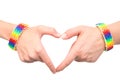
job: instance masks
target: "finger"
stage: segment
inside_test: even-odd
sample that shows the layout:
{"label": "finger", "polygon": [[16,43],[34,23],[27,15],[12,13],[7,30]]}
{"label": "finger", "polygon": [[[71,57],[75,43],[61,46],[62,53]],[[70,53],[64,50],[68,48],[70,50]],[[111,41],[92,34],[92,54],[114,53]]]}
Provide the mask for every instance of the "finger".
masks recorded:
{"label": "finger", "polygon": [[35,61],[35,60],[31,58],[28,56],[22,56],[21,53],[19,55],[20,59],[22,62],[31,63]]}
{"label": "finger", "polygon": [[75,59],[76,55],[73,53],[75,53],[73,48],[76,42],[76,40],[72,45],[70,49],[68,54],[61,64],[56,68],[57,73],[58,72],[62,70],[66,67],[71,63],[73,63],[71,62]]}
{"label": "finger", "polygon": [[68,66],[68,64],[69,66],[71,62],[72,64],[73,59],[74,61],[75,55],[73,53],[69,53],[63,61],[56,69],[57,73],[58,72],[62,70]]}
{"label": "finger", "polygon": [[35,60],[32,59],[28,57],[27,56],[24,60],[24,62],[29,63],[33,63]]}
{"label": "finger", "polygon": [[72,62],[76,57],[78,55],[78,51],[80,46],[78,45],[82,45],[78,42],[80,41],[78,40],[74,42],[71,47],[67,56],[63,61],[57,68],[56,70],[57,72],[62,70],[67,67],[71,62],[72,64]]}
{"label": "finger", "polygon": [[[81,59],[80,57],[76,56],[74,60],[79,62]],[[70,51],[71,51],[76,42],[76,40],[72,45],[70,49]]]}
{"label": "finger", "polygon": [[17,50],[19,57],[22,62],[24,62],[24,59],[21,53],[21,51]]}
{"label": "finger", "polygon": [[[73,48],[76,43],[76,40],[72,45],[68,55],[66,57],[63,61],[56,69],[57,72],[62,70],[66,67],[71,63],[73,63],[71,62],[75,59],[76,55],[73,53],[75,53]],[[76,28],[72,28],[66,31],[61,37],[63,39],[68,39],[74,36],[78,36],[80,32],[80,30],[78,30],[78,27],[74,27]]]}
{"label": "finger", "polygon": [[49,68],[54,74],[56,72],[56,70],[51,60],[47,54],[44,48],[42,46],[42,50],[39,54],[41,55],[39,55],[43,61]]}
{"label": "finger", "polygon": [[78,36],[82,31],[82,27],[74,27],[76,28],[72,28],[68,30],[64,33],[63,34],[61,37],[63,39],[67,39],[71,38],[75,36]]}
{"label": "finger", "polygon": [[77,56],[75,59],[75,61],[80,62],[85,62],[87,60],[85,59],[81,59],[81,58]]}
{"label": "finger", "polygon": [[43,60],[39,57],[39,53],[37,49],[35,52],[32,48],[30,53],[29,51],[29,55],[30,59],[31,59],[35,61],[39,61],[43,62]]}
{"label": "finger", "polygon": [[[38,61],[43,62],[43,61],[39,56],[39,55],[34,56],[36,57],[32,56],[29,56],[30,59],[34,61]],[[35,54],[36,54],[36,53],[35,52]]]}
{"label": "finger", "polygon": [[24,61],[22,62],[31,63],[35,61],[33,58],[32,58],[28,56],[30,55],[26,54],[23,58],[24,58]]}
{"label": "finger", "polygon": [[[42,32],[43,36],[45,33],[46,35],[51,35],[51,36],[54,36],[54,37],[59,38],[61,36],[60,33],[58,33],[55,28],[52,28],[52,27],[47,27],[47,26],[44,26],[39,29],[40,32]],[[42,31],[41,31],[42,30]]]}
{"label": "finger", "polygon": [[18,50],[20,49],[17,50],[20,60],[23,62],[31,63],[35,61],[35,60],[30,57],[29,56],[26,50]]}

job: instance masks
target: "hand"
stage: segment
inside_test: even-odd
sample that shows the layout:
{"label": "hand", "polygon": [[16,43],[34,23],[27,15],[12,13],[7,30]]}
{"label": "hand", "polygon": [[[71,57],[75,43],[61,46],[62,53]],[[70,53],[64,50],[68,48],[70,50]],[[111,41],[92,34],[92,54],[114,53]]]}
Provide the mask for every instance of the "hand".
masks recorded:
{"label": "hand", "polygon": [[37,27],[32,27],[27,29],[24,31],[23,32],[17,43],[16,47],[21,61],[26,62],[30,62],[28,63],[36,61],[41,61],[45,63],[54,74],[56,71],[54,66],[52,62],[46,52],[41,42],[41,39],[43,35],[50,35],[56,38],[59,38],[60,36],[60,35],[54,28],[43,26],[35,26]]}
{"label": "hand", "polygon": [[58,66],[56,70],[59,71],[63,70],[66,67],[74,60],[80,62],[84,62],[82,61],[89,62],[95,62],[97,60],[104,50],[105,46],[103,38],[101,34],[101,33],[98,28],[94,27],[96,28],[85,26],[80,26],[73,28],[66,31],[62,36],[62,38],[66,40],[67,39],[71,38],[75,36],[77,36],[77,40],[75,41],[71,47],[71,49],[70,49],[68,54],[62,63]]}

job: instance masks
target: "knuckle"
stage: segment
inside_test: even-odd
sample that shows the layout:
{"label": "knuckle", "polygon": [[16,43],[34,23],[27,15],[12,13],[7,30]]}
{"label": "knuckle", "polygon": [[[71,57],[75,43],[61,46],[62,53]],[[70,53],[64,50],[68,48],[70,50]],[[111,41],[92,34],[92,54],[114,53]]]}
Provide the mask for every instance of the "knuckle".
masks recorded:
{"label": "knuckle", "polygon": [[37,55],[36,53],[32,53],[28,55],[30,56],[29,57],[33,59],[36,59]]}
{"label": "knuckle", "polygon": [[87,58],[87,62],[89,62],[93,63],[97,61],[97,60],[93,58],[89,58],[88,60]]}
{"label": "knuckle", "polygon": [[66,61],[65,66],[68,66],[69,64],[69,62],[67,62]]}
{"label": "knuckle", "polygon": [[94,63],[97,61],[95,60],[91,61]]}
{"label": "knuckle", "polygon": [[34,62],[30,57],[25,57],[23,62],[29,63]]}
{"label": "knuckle", "polygon": [[80,48],[79,48],[75,50],[77,51],[75,52],[82,54],[84,53],[84,50]]}
{"label": "knuckle", "polygon": [[25,62],[30,62],[31,61],[30,57],[26,57],[28,58],[25,58]]}
{"label": "knuckle", "polygon": [[80,54],[81,52],[81,50],[80,49],[77,49],[76,48],[75,53]]}
{"label": "knuckle", "polygon": [[97,60],[98,59],[92,59],[92,61],[94,64]]}
{"label": "knuckle", "polygon": [[24,58],[20,58],[21,61],[24,62],[25,62],[25,59]]}
{"label": "knuckle", "polygon": [[45,64],[48,64],[49,67],[52,67],[53,66],[51,62],[49,61]]}
{"label": "knuckle", "polygon": [[75,51],[78,56],[84,56],[84,52],[85,54],[84,50],[77,48]]}
{"label": "knuckle", "polygon": [[52,65],[50,61],[47,61],[47,64]]}
{"label": "knuckle", "polygon": [[37,48],[36,47],[35,52],[38,53],[42,52],[43,49],[41,48]]}
{"label": "knuckle", "polygon": [[81,55],[81,59],[84,60],[88,59],[87,58],[87,55],[83,55],[85,54]]}
{"label": "knuckle", "polygon": [[71,63],[67,61],[68,62],[64,62],[63,65],[65,67],[66,67]]}
{"label": "knuckle", "polygon": [[55,28],[51,27],[50,28],[49,30],[52,32],[56,32]]}
{"label": "knuckle", "polygon": [[73,29],[70,29],[65,32],[67,35],[68,36],[72,35]]}
{"label": "knuckle", "polygon": [[19,54],[19,59],[23,62],[25,62],[25,59],[21,56]]}
{"label": "knuckle", "polygon": [[50,63],[49,68],[50,66],[50,68],[54,66]]}
{"label": "knuckle", "polygon": [[90,60],[89,62],[93,63],[97,61],[95,60]]}

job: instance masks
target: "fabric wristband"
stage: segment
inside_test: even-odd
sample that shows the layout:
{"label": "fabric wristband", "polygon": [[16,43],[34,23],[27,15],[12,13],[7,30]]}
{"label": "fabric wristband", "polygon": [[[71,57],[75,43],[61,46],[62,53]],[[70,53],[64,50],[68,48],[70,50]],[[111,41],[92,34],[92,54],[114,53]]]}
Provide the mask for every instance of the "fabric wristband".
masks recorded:
{"label": "fabric wristband", "polygon": [[16,50],[15,46],[19,38],[23,31],[24,30],[29,27],[27,26],[29,25],[23,24],[19,24],[19,26],[18,24],[14,30],[13,30],[10,36],[9,42],[8,45],[11,49]]}
{"label": "fabric wristband", "polygon": [[109,29],[108,29],[106,24],[102,23],[99,23],[95,25],[99,28],[102,33],[104,39],[105,45],[105,50],[108,51],[112,49],[114,44],[114,42],[111,34]]}

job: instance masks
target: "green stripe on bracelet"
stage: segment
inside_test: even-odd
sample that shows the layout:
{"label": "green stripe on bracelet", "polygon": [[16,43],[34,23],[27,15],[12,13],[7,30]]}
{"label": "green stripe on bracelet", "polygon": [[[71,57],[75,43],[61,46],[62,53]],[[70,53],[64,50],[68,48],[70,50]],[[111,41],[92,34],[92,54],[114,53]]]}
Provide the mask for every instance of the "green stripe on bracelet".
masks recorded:
{"label": "green stripe on bracelet", "polygon": [[105,49],[107,51],[113,48],[114,43],[113,40],[112,36],[109,29],[107,28],[106,24],[102,23],[99,23],[95,25],[101,30],[101,31],[103,35],[104,41],[106,46]]}
{"label": "green stripe on bracelet", "polygon": [[17,41],[22,33],[22,32],[26,27],[27,29],[27,25],[25,24],[21,24],[17,25],[17,26],[12,32],[10,37],[9,42],[8,44],[11,49],[15,50],[15,46],[17,42]]}

